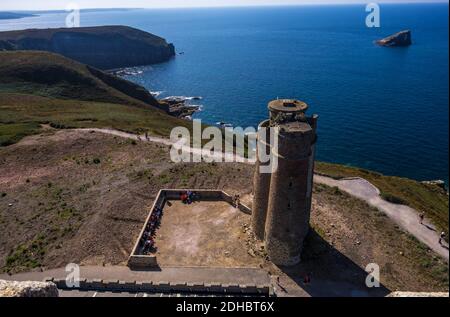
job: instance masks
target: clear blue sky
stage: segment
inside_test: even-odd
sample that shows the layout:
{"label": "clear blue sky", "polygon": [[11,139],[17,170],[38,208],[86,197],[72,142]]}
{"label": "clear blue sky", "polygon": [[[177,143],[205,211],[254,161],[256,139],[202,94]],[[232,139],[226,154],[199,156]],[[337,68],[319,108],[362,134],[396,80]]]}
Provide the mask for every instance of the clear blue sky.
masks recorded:
{"label": "clear blue sky", "polygon": [[240,6],[263,5],[277,5],[284,4],[288,5],[307,4],[366,3],[372,2],[381,3],[399,3],[422,2],[444,2],[448,3],[448,0],[380,0],[382,1],[370,0],[366,1],[362,0],[19,0],[15,1],[7,0],[0,0],[0,10],[37,10],[60,9],[65,9],[68,3],[77,3],[80,8],[120,8],[124,7],[133,8],[150,8],[173,7],[197,7],[220,6]]}

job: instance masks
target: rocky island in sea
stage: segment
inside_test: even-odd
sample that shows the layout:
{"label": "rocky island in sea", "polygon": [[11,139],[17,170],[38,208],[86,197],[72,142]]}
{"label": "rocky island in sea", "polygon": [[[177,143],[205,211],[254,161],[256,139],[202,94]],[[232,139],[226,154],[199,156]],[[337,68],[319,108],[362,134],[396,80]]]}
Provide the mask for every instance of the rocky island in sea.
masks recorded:
{"label": "rocky island in sea", "polygon": [[376,44],[387,47],[406,46],[408,46],[412,44],[411,35],[411,31],[409,30],[404,30],[387,37],[380,40],[376,41]]}

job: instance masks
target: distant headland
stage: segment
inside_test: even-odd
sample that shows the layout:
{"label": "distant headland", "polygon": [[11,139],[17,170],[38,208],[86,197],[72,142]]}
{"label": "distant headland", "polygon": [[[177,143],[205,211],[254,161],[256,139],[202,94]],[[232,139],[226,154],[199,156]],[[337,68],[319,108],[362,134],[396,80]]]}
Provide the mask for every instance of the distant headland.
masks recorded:
{"label": "distant headland", "polygon": [[0,12],[0,20],[15,19],[19,19],[23,18],[37,16],[34,14],[26,13],[8,12]]}
{"label": "distant headland", "polygon": [[53,52],[100,69],[110,69],[154,64],[167,61],[175,55],[174,45],[169,43],[164,39],[155,35],[133,28],[125,26],[100,26],[96,27],[41,29],[32,29],[17,31],[0,32],[0,51],[25,50],[37,50]]}

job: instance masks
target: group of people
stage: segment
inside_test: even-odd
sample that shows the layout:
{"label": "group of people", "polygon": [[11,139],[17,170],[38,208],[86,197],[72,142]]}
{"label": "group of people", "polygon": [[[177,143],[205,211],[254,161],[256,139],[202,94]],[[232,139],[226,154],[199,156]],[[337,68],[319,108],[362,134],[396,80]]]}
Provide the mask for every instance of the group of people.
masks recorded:
{"label": "group of people", "polygon": [[[150,141],[150,138],[148,132],[145,132],[145,141]],[[137,137],[138,141],[142,141],[141,135],[138,135]]]}
{"label": "group of people", "polygon": [[196,198],[196,194],[194,192],[187,190],[189,191],[182,192],[180,195],[180,200],[185,204],[191,204]]}
{"label": "group of people", "polygon": [[240,195],[237,194],[233,196],[233,205],[237,208],[239,208],[240,202]]}
{"label": "group of people", "polygon": [[145,229],[141,239],[141,244],[143,247],[143,253],[146,254],[155,251],[155,243],[154,238],[156,229],[159,227],[162,214],[162,208],[156,206],[151,215],[148,223]]}
{"label": "group of people", "polygon": [[[438,241],[440,245],[445,246],[445,239],[446,235],[445,232],[441,232],[440,236],[439,237],[439,241]],[[424,224],[425,213],[424,212],[420,212],[419,215],[420,224]]]}

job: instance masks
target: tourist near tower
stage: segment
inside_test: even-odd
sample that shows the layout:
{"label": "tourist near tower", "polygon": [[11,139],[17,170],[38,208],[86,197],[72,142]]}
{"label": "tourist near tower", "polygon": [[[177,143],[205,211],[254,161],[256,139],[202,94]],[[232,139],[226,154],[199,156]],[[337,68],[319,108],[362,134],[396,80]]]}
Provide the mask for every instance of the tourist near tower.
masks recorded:
{"label": "tourist near tower", "polygon": [[270,260],[277,265],[294,265],[299,262],[304,239],[309,229],[313,179],[317,120],[317,114],[309,117],[305,114],[308,107],[304,102],[290,99],[279,99],[269,103],[270,118],[260,124],[259,128],[276,127],[275,137],[277,141],[273,147],[268,136],[258,147],[258,151],[266,149],[279,160],[277,166],[271,173],[261,173],[258,167],[264,164],[257,160],[254,179],[254,194],[252,216],[252,226],[256,237],[265,242],[266,250]]}

